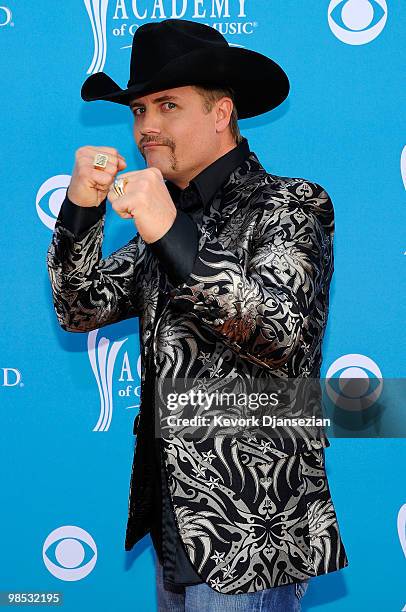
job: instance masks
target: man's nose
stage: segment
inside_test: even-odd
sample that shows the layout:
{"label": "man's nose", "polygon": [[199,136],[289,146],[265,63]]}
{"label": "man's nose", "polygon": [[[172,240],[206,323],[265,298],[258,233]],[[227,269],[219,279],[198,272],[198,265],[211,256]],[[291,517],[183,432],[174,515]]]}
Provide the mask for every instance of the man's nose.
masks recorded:
{"label": "man's nose", "polygon": [[159,127],[157,126],[150,125],[142,126],[140,129],[141,136],[142,135],[159,134],[161,131]]}
{"label": "man's nose", "polygon": [[142,135],[152,134],[153,133],[157,134],[161,132],[161,122],[158,114],[151,112],[146,112],[142,114],[140,123],[139,128]]}

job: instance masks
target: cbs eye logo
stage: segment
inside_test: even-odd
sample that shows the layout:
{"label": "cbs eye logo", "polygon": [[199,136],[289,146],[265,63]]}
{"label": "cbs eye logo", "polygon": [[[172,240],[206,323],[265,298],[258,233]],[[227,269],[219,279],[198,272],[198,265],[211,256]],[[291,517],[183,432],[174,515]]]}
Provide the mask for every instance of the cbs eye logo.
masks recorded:
{"label": "cbs eye logo", "polygon": [[10,25],[10,26],[14,26],[14,22],[12,20],[12,13],[10,9],[6,6],[0,6],[0,27]]}
{"label": "cbs eye logo", "polygon": [[366,356],[361,354],[348,354],[339,358],[331,365],[326,374],[326,389],[328,396],[335,406],[344,410],[356,412],[367,409],[377,401],[381,394],[383,389],[383,385],[382,374],[379,367],[373,360]]}
{"label": "cbs eye logo", "polygon": [[406,190],[406,146],[402,149],[401,156],[400,167],[402,179],[405,188]]}
{"label": "cbs eye logo", "polygon": [[95,542],[88,532],[77,526],[63,526],[52,531],[45,540],[42,551],[44,564],[52,575],[62,580],[69,581],[74,581],[79,580],[87,576],[93,569],[97,560],[97,548]]}
{"label": "cbs eye logo", "polygon": [[49,229],[53,230],[55,226],[55,222],[64,199],[71,179],[71,175],[56,175],[46,180],[40,187],[36,196],[36,208],[38,216],[45,226]]}
{"label": "cbs eye logo", "polygon": [[329,26],[334,35],[341,41],[347,44],[358,45],[367,44],[376,38],[381,32],[386,24],[387,14],[387,9],[386,0],[331,0],[328,9],[328,20]]}

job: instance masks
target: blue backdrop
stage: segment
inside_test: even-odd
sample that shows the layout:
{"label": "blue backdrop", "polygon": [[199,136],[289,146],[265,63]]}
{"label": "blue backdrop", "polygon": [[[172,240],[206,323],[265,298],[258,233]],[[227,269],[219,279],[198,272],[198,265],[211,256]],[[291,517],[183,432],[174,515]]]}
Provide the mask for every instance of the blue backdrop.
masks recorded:
{"label": "blue backdrop", "polygon": [[[0,8],[2,161],[0,165],[1,237],[1,326],[0,343],[1,453],[0,590],[63,592],[65,611],[156,610],[153,557],[149,535],[129,553],[123,551],[133,442],[132,426],[139,402],[139,354],[138,321],[134,319],[85,334],[66,333],[57,325],[46,268],[46,254],[56,216],[70,180],[76,148],[87,144],[117,147],[128,163],[127,171],[145,167],[132,138],[132,120],[129,108],[105,102],[84,103],[79,88],[89,74],[104,70],[123,86],[127,84],[132,34],[145,21],[175,17],[195,19],[220,29],[229,42],[265,53],[283,66],[292,86],[288,99],[272,113],[240,122],[241,130],[269,173],[306,178],[324,186],[333,200],[336,215],[335,264],[322,375],[343,363],[357,367],[369,360],[385,378],[405,378],[405,195],[406,169],[404,61],[405,3],[380,0],[305,2],[298,0],[97,0],[20,2],[8,0]],[[304,610],[353,611],[406,610],[406,535],[405,444],[403,439],[332,439],[326,454],[328,477],[350,565],[342,571],[315,578],[303,602]],[[133,221],[120,219],[108,205],[103,251],[105,256],[126,243],[135,232]]]}

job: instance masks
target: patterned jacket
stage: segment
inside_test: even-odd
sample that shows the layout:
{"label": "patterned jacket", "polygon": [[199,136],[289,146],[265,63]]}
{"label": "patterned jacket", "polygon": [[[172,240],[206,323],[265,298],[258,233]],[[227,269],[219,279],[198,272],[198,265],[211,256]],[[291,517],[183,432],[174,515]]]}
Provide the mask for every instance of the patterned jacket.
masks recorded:
{"label": "patterned jacket", "polygon": [[[46,258],[56,314],[62,329],[73,332],[85,332],[131,317],[139,317],[142,370],[140,414],[134,429],[137,439],[132,467],[125,549],[129,550],[150,531],[152,495],[151,438],[154,419],[149,381],[154,370],[157,381],[183,381],[189,387],[213,391],[230,381],[241,390],[255,389],[258,381],[271,382],[319,376],[322,357],[321,347],[328,315],[330,282],[333,272],[334,209],[329,195],[319,184],[303,179],[269,175],[252,151],[216,194],[200,222],[193,222],[199,244],[191,274],[180,282],[170,271],[170,265],[137,235],[110,256],[102,259],[105,212],[80,236],[75,236],[57,220]],[[324,448],[330,444],[322,429],[316,429],[299,436],[288,435],[267,439],[263,431],[228,436],[218,429],[206,435],[189,437],[169,428],[160,440],[176,523],[189,560],[202,579],[219,592],[233,594],[253,592],[341,569],[348,563],[326,477]]]}

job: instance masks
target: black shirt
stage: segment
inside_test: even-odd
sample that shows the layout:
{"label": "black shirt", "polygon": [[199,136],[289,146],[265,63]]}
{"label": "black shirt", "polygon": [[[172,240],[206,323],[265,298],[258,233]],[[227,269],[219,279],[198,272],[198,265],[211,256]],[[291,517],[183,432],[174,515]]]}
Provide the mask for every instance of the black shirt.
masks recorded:
{"label": "black shirt", "polygon": [[[250,152],[248,142],[245,138],[240,144],[207,167],[191,180],[188,186],[183,191],[170,181],[166,180],[166,185],[178,210],[178,214],[170,230],[160,239],[149,246],[167,270],[169,276],[176,284],[185,281],[191,272],[197,252],[197,230],[193,225],[200,222],[214,196],[231,174],[246,158]],[[156,453],[157,485],[155,489],[156,499],[155,507],[159,509],[151,533],[151,538],[158,557],[163,567],[163,582],[166,589],[180,593],[184,592],[184,587],[203,582],[194,569],[185,551],[177,529],[163,464],[159,441],[155,445]],[[192,218],[193,224],[189,223]]]}
{"label": "black shirt", "polygon": [[[236,168],[240,166],[250,153],[249,143],[245,137],[241,142],[230,151],[213,162],[190,181],[188,186],[183,190],[167,179],[166,186],[177,208],[177,215],[173,224],[164,236],[148,246],[157,257],[172,283],[179,284],[187,280],[192,270],[198,249],[198,234],[197,227],[214,196]],[[183,592],[185,586],[203,582],[191,564],[179,536],[168,488],[159,439],[154,442],[156,466],[155,506],[156,511],[151,532],[151,538],[157,555],[163,567],[164,588],[177,592]],[[98,207],[82,207],[72,203],[66,195],[58,216],[62,224],[79,239],[106,212],[106,197]],[[150,381],[152,389],[155,381]]]}

